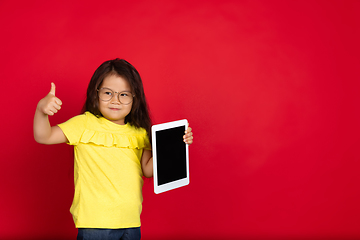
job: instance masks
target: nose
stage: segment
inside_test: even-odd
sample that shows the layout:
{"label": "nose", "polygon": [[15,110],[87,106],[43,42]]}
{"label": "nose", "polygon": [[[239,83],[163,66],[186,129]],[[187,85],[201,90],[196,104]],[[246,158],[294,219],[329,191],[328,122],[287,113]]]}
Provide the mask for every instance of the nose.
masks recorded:
{"label": "nose", "polygon": [[120,100],[119,99],[119,94],[117,93],[115,93],[110,102],[112,104],[121,104]]}

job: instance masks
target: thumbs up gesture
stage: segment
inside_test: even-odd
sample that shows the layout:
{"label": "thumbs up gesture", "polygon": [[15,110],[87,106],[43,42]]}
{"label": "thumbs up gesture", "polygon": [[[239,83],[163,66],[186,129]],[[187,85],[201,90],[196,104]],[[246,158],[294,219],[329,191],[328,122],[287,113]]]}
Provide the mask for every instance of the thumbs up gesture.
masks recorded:
{"label": "thumbs up gesture", "polygon": [[54,83],[51,83],[51,89],[50,91],[44,98],[40,100],[37,106],[37,110],[38,110],[46,115],[50,115],[51,116],[58,112],[61,108],[62,102],[60,99],[55,96],[55,88],[56,88]]}

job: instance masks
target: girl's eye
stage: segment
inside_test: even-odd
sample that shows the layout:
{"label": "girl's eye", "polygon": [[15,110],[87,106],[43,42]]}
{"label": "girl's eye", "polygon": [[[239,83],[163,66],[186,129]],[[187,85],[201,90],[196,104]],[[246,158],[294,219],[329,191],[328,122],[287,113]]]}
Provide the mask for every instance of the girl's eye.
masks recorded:
{"label": "girl's eye", "polygon": [[129,94],[127,93],[120,93],[120,96],[125,97],[129,96]]}
{"label": "girl's eye", "polygon": [[113,93],[108,91],[103,94],[110,96],[113,95],[111,94]]}

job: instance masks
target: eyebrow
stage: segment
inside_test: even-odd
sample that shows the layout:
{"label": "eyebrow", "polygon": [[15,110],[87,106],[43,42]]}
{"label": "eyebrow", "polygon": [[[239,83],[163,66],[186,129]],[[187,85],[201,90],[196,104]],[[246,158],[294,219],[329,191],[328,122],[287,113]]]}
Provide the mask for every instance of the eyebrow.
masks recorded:
{"label": "eyebrow", "polygon": [[100,89],[104,88],[109,89],[114,92],[119,92],[117,93],[122,92],[133,92],[130,90],[126,90],[116,91],[109,87],[104,86],[99,88]]}

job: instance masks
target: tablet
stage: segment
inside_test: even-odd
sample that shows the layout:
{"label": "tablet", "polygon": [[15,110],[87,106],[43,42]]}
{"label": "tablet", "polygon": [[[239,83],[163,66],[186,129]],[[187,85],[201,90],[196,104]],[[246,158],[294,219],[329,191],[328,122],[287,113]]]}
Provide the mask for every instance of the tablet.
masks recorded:
{"label": "tablet", "polygon": [[153,165],[154,192],[157,194],[187,185],[189,184],[189,162],[188,145],[183,141],[183,137],[188,126],[188,121],[186,119],[155,125],[152,126],[152,143]]}

